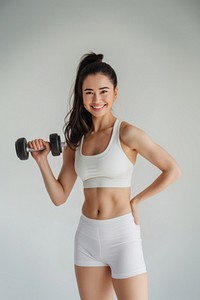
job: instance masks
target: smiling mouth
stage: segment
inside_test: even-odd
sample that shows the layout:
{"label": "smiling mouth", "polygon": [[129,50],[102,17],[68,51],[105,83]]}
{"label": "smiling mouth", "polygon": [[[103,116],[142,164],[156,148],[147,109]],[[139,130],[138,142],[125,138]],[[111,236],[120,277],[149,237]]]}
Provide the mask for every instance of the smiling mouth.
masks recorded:
{"label": "smiling mouth", "polygon": [[100,110],[106,106],[106,104],[99,106],[90,106],[95,110]]}

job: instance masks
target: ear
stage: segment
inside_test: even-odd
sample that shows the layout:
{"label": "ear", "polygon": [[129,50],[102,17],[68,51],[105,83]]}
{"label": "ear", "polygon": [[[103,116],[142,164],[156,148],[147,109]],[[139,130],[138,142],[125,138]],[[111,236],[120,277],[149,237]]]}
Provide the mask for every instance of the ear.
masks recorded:
{"label": "ear", "polygon": [[115,99],[115,101],[118,95],[118,87],[117,85],[114,91]]}

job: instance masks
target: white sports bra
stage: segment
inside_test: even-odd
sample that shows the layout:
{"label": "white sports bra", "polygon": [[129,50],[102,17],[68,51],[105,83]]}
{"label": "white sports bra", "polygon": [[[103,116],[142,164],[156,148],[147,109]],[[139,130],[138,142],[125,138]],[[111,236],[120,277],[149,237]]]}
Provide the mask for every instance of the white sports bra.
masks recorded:
{"label": "white sports bra", "polygon": [[82,155],[82,148],[84,136],[82,137],[80,145],[76,150],[75,155],[75,170],[79,177],[82,179],[84,188],[107,187],[130,187],[132,178],[133,167],[134,165],[129,159],[126,155],[121,146],[119,135],[121,121],[117,118],[114,124],[112,133],[111,138],[107,147],[104,151],[98,154],[94,155]]}

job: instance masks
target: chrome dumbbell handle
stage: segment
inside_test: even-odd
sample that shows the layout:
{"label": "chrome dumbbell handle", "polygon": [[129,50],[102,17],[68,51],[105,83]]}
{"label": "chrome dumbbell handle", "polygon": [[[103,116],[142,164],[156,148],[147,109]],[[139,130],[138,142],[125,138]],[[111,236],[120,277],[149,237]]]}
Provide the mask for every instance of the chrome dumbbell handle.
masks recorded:
{"label": "chrome dumbbell handle", "polygon": [[[43,147],[42,148],[38,150],[31,148],[27,147],[26,150],[26,151],[31,152],[35,152],[42,151],[46,149],[47,148]],[[66,147],[67,145],[67,143],[65,142],[61,142],[61,147]]]}
{"label": "chrome dumbbell handle", "polygon": [[62,148],[67,147],[67,143],[65,142],[61,142],[61,147],[64,147]]}
{"label": "chrome dumbbell handle", "polygon": [[42,151],[46,149],[47,148],[43,147],[42,148],[38,150],[27,147],[26,150],[26,151],[31,152],[35,152]]}

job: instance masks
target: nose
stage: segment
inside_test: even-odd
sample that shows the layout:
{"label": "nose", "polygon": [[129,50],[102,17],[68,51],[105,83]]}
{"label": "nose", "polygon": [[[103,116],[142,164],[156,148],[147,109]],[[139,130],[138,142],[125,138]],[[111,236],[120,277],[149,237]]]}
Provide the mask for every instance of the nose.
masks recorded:
{"label": "nose", "polygon": [[98,103],[100,100],[100,95],[99,95],[95,93],[94,92],[93,98],[93,102],[97,103],[96,102]]}

